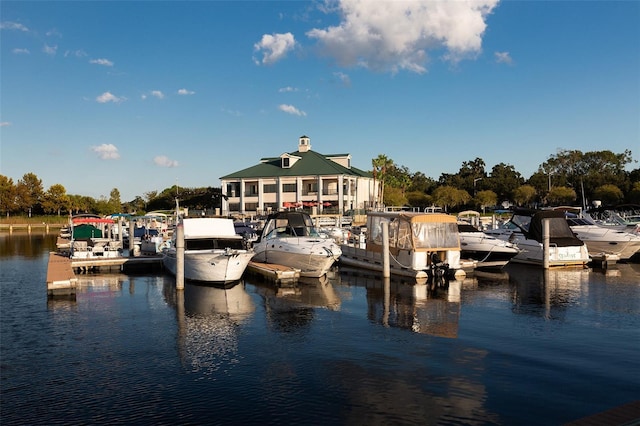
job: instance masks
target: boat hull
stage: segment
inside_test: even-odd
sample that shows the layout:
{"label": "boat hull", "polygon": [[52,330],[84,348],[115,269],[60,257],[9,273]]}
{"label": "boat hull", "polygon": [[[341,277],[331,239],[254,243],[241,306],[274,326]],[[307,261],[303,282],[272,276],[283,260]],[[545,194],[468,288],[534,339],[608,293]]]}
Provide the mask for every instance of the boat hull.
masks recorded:
{"label": "boat hull", "polygon": [[330,244],[332,240],[327,240],[327,244],[317,244],[313,246],[297,247],[293,244],[287,242],[271,243],[264,245],[257,244],[253,248],[255,253],[252,261],[283,265],[300,270],[300,276],[305,277],[320,277],[326,274],[340,256],[342,251],[334,244]]}
{"label": "boat hull", "polygon": [[[393,275],[418,279],[425,279],[430,277],[429,267],[427,263],[427,252],[418,253],[414,252],[410,255],[406,251],[402,251],[396,256],[389,256],[389,272]],[[342,255],[340,258],[340,264],[376,271],[383,272],[384,265],[382,253],[348,245],[341,245]],[[447,254],[447,262],[449,265],[449,270],[450,278],[463,278],[466,274],[462,267],[460,259],[460,252],[450,250]]]}
{"label": "boat hull", "polygon": [[[254,253],[244,250],[196,250],[192,251],[186,250],[184,254],[184,278],[191,281],[215,283],[225,283],[240,280],[250,261]],[[163,260],[163,265],[171,274],[176,275],[177,265],[177,253],[175,249],[170,249],[164,251]]]}

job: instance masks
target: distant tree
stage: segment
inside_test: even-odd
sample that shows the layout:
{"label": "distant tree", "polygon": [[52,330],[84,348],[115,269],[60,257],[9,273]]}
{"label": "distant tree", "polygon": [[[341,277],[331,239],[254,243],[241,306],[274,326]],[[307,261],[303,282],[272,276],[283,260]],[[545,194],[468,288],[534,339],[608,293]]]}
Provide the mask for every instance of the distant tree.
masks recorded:
{"label": "distant tree", "polygon": [[372,173],[374,177],[374,188],[375,186],[376,177],[379,183],[378,194],[376,194],[376,204],[379,202],[383,202],[384,196],[384,188],[387,176],[387,170],[393,166],[393,161],[389,159],[386,155],[381,154],[376,158],[372,160]]}
{"label": "distant tree", "polygon": [[479,206],[485,212],[486,207],[493,206],[497,205],[498,198],[496,193],[490,190],[485,190],[478,192],[474,198],[474,203]]}
{"label": "distant tree", "polygon": [[0,211],[8,217],[11,213],[15,211],[17,206],[16,203],[16,189],[12,179],[4,175],[0,175]]}
{"label": "distant tree", "polygon": [[498,200],[513,200],[513,196],[515,189],[524,184],[524,178],[515,170],[514,166],[500,163],[493,167],[490,176],[483,185],[492,190],[496,193]]}
{"label": "distant tree", "polygon": [[420,210],[424,210],[424,208],[433,205],[433,200],[431,196],[426,194],[422,191],[412,191],[406,193],[407,202],[409,206],[416,207],[420,208]]}
{"label": "distant tree", "polygon": [[42,206],[45,213],[56,213],[60,216],[62,210],[69,211],[70,207],[70,199],[66,193],[66,190],[63,185],[59,184],[53,184],[47,191],[44,195],[42,203]]}
{"label": "distant tree", "polygon": [[42,181],[33,173],[26,173],[16,185],[16,201],[18,205],[18,208],[26,213],[38,213],[42,210],[40,205],[44,192]]}
{"label": "distant tree", "polygon": [[634,182],[630,192],[627,195],[627,201],[630,203],[636,204],[640,204],[640,181],[635,181],[637,182]]}
{"label": "distant tree", "polygon": [[558,187],[552,187],[547,196],[547,201],[549,205],[562,205],[569,204],[573,202],[577,199],[577,194],[572,188],[561,186]]}
{"label": "distant tree", "polygon": [[120,194],[118,189],[117,188],[113,188],[110,193],[110,196],[108,202],[109,207],[111,211],[111,213],[118,213],[122,212],[122,204]]}
{"label": "distant tree", "polygon": [[591,197],[597,187],[607,184],[611,184],[620,187],[626,186],[627,177],[625,166],[632,161],[631,150],[626,150],[618,155],[609,150],[585,152],[577,150],[559,150],[557,154],[553,155],[539,167],[539,171],[548,176],[553,186],[570,186],[574,188],[584,188],[587,197]]}
{"label": "distant tree", "polygon": [[529,185],[522,185],[515,189],[513,198],[517,205],[520,206],[526,205],[530,203],[535,199],[536,195],[536,190],[533,186]]}
{"label": "distant tree", "polygon": [[458,189],[454,187],[448,186],[441,186],[435,189],[433,195],[433,201],[438,205],[443,207],[447,212],[449,207],[454,207],[468,203],[471,199],[471,197],[467,191]]}
{"label": "distant tree", "polygon": [[439,183],[442,186],[452,186],[459,189],[463,189],[469,193],[472,193],[474,189],[474,180],[481,178],[483,179],[486,177],[485,166],[485,162],[481,158],[477,158],[471,161],[467,161],[463,162],[457,174],[448,174],[444,173],[440,176]]}
{"label": "distant tree", "polygon": [[394,187],[392,186],[388,186],[385,192],[385,197],[383,201],[386,206],[404,206],[408,204],[408,200],[404,195],[401,188]]}
{"label": "distant tree", "polygon": [[409,192],[413,192],[418,191],[427,194],[432,192],[436,188],[437,184],[435,180],[430,177],[427,177],[424,173],[420,172],[415,172],[411,177],[412,182],[408,189]]}
{"label": "distant tree", "polygon": [[594,200],[600,200],[605,205],[614,205],[619,203],[623,200],[624,196],[621,190],[617,186],[608,184],[600,186],[594,190],[593,194]]}

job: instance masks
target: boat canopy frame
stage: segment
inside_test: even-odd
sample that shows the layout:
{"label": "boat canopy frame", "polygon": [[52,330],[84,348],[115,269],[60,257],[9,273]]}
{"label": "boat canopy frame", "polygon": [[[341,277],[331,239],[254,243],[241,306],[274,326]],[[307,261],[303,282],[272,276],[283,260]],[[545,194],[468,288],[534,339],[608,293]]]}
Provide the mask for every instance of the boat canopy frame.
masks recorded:
{"label": "boat canopy frame", "polygon": [[391,252],[396,253],[400,250],[423,252],[460,251],[460,241],[456,217],[443,213],[386,212],[369,212],[367,216],[367,249],[377,251],[382,249],[382,223],[387,222],[389,226],[389,248]]}

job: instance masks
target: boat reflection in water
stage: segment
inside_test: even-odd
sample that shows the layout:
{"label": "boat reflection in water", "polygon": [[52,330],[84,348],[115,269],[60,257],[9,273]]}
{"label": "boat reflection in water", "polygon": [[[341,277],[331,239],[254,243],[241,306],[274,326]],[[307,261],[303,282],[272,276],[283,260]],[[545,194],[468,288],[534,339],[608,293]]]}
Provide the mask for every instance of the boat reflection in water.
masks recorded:
{"label": "boat reflection in water", "polygon": [[190,373],[206,374],[214,374],[222,365],[226,369],[237,364],[238,352],[238,336],[241,326],[249,321],[255,310],[255,306],[251,297],[246,290],[244,282],[240,280],[231,285],[221,286],[201,285],[186,283],[183,291],[176,291],[172,283],[165,286],[164,292],[166,300],[171,304],[175,303],[178,327],[178,337],[180,356],[186,371]]}
{"label": "boat reflection in water", "polygon": [[379,275],[362,273],[359,269],[341,268],[341,284],[363,287],[367,288],[368,319],[382,325],[407,329],[417,333],[423,333],[439,337],[457,338],[460,313],[460,296],[462,281],[456,280],[450,281],[448,285],[435,287],[425,279],[419,280],[411,280],[384,279]]}
{"label": "boat reflection in water", "polygon": [[333,286],[329,277],[332,271],[320,278],[309,277],[301,277],[296,284],[277,284],[265,281],[254,281],[256,292],[264,299],[264,306],[268,324],[280,331],[289,331],[297,328],[310,326],[314,318],[314,310],[319,308],[334,311],[340,311],[341,301]]}
{"label": "boat reflection in water", "polygon": [[513,311],[517,313],[542,316],[551,319],[557,319],[563,317],[570,306],[578,304],[589,291],[590,283],[590,273],[588,269],[565,268],[558,269],[552,268],[546,270],[528,265],[516,264],[508,266],[512,290]]}

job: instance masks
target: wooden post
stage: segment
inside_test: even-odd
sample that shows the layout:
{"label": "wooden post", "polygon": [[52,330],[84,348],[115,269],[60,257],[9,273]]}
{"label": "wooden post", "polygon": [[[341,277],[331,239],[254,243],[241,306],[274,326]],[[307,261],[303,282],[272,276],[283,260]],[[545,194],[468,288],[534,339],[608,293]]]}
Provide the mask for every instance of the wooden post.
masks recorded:
{"label": "wooden post", "polygon": [[184,227],[182,223],[179,223],[176,228],[176,282],[176,290],[184,290],[184,253],[185,249],[184,236]]}
{"label": "wooden post", "polygon": [[129,242],[128,246],[129,252],[129,257],[133,257],[134,253],[134,222],[132,218],[130,218],[129,221]]}
{"label": "wooden post", "polygon": [[390,257],[389,246],[389,231],[388,226],[389,226],[388,222],[384,221],[382,223],[382,242],[383,248],[382,252],[383,264],[383,278],[390,278],[390,262],[389,255]]}
{"label": "wooden post", "polygon": [[121,216],[118,221],[118,239],[121,245],[122,245],[123,241],[123,220]]}
{"label": "wooden post", "polygon": [[549,219],[543,219],[543,230],[542,234],[543,240],[543,269],[549,269],[550,260],[549,258],[550,254],[549,243],[550,245],[549,226]]}

